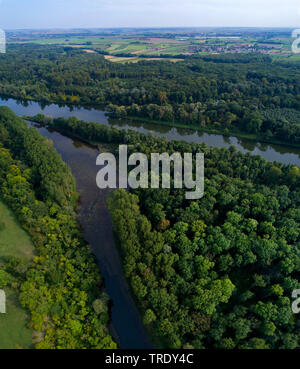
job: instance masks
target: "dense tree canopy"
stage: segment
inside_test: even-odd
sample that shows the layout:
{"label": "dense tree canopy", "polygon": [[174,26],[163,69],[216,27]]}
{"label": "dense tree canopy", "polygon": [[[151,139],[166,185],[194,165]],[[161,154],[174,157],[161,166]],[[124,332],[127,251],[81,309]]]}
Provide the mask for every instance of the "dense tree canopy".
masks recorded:
{"label": "dense tree canopy", "polygon": [[105,104],[113,116],[118,117],[134,116],[162,121],[177,122],[203,129],[212,129],[224,132],[241,132],[266,140],[278,140],[296,144],[300,142],[300,68],[299,63],[273,62],[269,56],[257,55],[221,55],[201,57],[189,57],[180,63],[149,61],[142,61],[136,64],[121,64],[108,62],[100,54],[89,54],[79,50],[52,46],[22,45],[8,47],[8,53],[0,56],[0,94],[21,99],[31,99],[47,103],[52,102],[77,104],[94,106]]}
{"label": "dense tree canopy", "polygon": [[[51,142],[42,137],[35,128],[28,128],[26,123],[16,116],[7,108],[1,106],[0,111],[0,196],[13,210],[23,226],[31,236],[36,248],[37,255],[31,265],[24,266],[21,260],[8,260],[8,269],[20,282],[20,303],[31,312],[30,328],[34,331],[36,348],[117,348],[107,329],[108,318],[107,297],[102,289],[102,281],[95,261],[89,247],[82,238],[75,216],[74,207],[76,198],[75,183],[69,169],[52,147]],[[4,280],[8,283],[7,275],[2,273],[0,277],[2,285]]]}
{"label": "dense tree canopy", "polygon": [[185,347],[204,348],[299,348],[299,320],[291,309],[293,290],[300,287],[300,251],[299,246],[300,224],[300,171],[298,167],[269,162],[258,156],[239,153],[233,146],[228,150],[160,138],[83,122],[75,118],[65,119],[56,119],[49,125],[70,135],[75,135],[94,142],[128,143],[130,152],[144,152],[148,156],[153,152],[205,152],[205,195],[201,200],[190,201],[185,199],[184,190],[164,189],[139,189],[129,193],[123,190],[116,190],[108,201],[117,235],[121,246],[125,273],[142,310],[144,323],[154,332],[161,346],[175,348]]}

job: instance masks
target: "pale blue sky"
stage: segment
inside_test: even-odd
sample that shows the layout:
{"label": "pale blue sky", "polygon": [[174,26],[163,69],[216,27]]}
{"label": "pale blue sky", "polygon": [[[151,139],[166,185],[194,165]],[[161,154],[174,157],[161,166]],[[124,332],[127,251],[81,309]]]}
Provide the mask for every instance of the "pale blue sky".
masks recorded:
{"label": "pale blue sky", "polygon": [[107,27],[149,27],[224,26],[251,26],[300,27],[300,0],[0,0],[0,28],[8,29],[17,28],[69,28],[94,27],[98,28]]}

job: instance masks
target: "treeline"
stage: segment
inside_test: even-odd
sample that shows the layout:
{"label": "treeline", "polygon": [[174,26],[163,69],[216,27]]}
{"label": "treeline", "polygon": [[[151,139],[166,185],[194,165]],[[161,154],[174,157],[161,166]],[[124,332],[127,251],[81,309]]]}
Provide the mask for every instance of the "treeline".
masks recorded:
{"label": "treeline", "polygon": [[269,162],[258,156],[239,153],[233,146],[229,149],[208,147],[204,144],[186,143],[103,126],[71,119],[54,119],[50,126],[61,131],[95,142],[127,143],[130,152],[142,152],[149,156],[153,152],[192,152],[205,152],[205,196],[197,201],[185,200],[184,190],[161,189],[135,190],[133,194],[117,189],[109,200],[109,204],[115,228],[122,250],[124,269],[143,314],[143,320],[156,338],[156,343],[163,347],[176,348],[238,348],[295,349],[300,347],[299,337],[300,321],[292,311],[292,291],[300,288],[300,252],[299,248],[300,234],[300,171],[299,167]]}
{"label": "treeline", "polygon": [[18,279],[19,297],[22,306],[29,310],[31,316],[30,327],[33,331],[35,347],[41,349],[116,348],[107,328],[109,319],[108,298],[103,291],[103,283],[95,260],[89,247],[83,239],[77,222],[74,207],[77,196],[75,189],[75,182],[68,167],[52,147],[52,143],[41,136],[35,128],[29,128],[25,122],[16,116],[7,107],[0,107],[0,195],[16,214],[23,227],[31,236],[36,249],[36,256],[30,265],[24,266],[21,260],[8,260],[9,272]]}
{"label": "treeline", "polygon": [[[158,147],[159,142],[159,150],[167,152],[170,150],[181,152],[204,152],[207,163],[208,158],[212,167],[215,167],[216,173],[221,170],[225,174],[231,177],[235,176],[243,179],[247,178],[256,183],[261,184],[267,182],[271,184],[274,182],[290,186],[299,180],[299,168],[295,166],[287,165],[278,162],[272,163],[259,156],[252,156],[250,153],[242,154],[232,145],[229,150],[222,148],[217,148],[211,147],[205,144],[189,143],[182,141],[170,141],[162,137],[157,137],[141,133],[131,130],[125,130],[103,125],[97,123],[82,121],[76,117],[64,118],[57,118],[47,117],[41,114],[31,117],[26,118],[30,120],[49,127],[58,131],[81,138],[92,143],[112,143],[136,145],[139,151],[151,154],[151,149]],[[231,163],[232,158],[231,153],[233,152],[238,159],[238,163]],[[219,164],[219,158],[224,158]],[[209,169],[214,172],[213,168]]]}
{"label": "treeline", "polygon": [[[148,61],[121,64],[108,62],[102,55],[92,54],[66,47],[27,45],[15,45],[8,48],[7,54],[0,56],[0,94],[21,99],[31,99],[47,103],[52,102],[94,106],[111,104],[109,109],[113,115],[118,117],[135,116],[172,122],[176,121],[204,129],[211,128],[230,132],[239,131],[248,133],[271,140],[275,139],[299,144],[300,130],[299,120],[296,116],[300,108],[300,64],[273,62],[268,56],[258,55],[221,55],[197,57],[187,57],[180,63]],[[281,114],[276,114],[277,110],[282,110]],[[265,114],[266,110],[275,113]],[[286,113],[287,109],[295,114]]]}
{"label": "treeline", "polygon": [[129,106],[121,106],[109,104],[107,109],[111,117],[116,118],[138,117],[143,118],[148,118],[152,120],[159,121],[182,123],[189,126],[203,129],[207,128],[214,129],[226,134],[241,132],[248,133],[254,135],[259,139],[271,140],[273,139],[296,144],[300,143],[300,131],[298,121],[298,111],[291,109],[270,109],[263,111],[254,108],[251,112],[247,106],[242,106],[236,103],[232,103],[228,104],[224,101],[212,102],[207,104],[193,103],[178,104],[175,106],[168,104],[161,105],[155,104],[141,105],[133,104]]}

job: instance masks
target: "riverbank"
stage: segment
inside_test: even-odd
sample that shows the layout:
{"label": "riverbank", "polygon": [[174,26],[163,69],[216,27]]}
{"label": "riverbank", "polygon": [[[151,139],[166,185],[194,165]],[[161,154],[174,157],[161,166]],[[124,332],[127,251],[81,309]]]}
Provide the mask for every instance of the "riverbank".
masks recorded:
{"label": "riverbank", "polygon": [[[100,190],[96,185],[96,176],[99,169],[96,165],[96,159],[99,154],[99,148],[98,144],[70,136],[69,134],[50,129],[43,126],[37,126],[37,128],[43,136],[53,141],[53,146],[60,155],[62,159],[71,169],[72,173],[75,178],[77,190],[80,196],[79,205],[77,209],[78,213],[78,219],[85,239],[91,247],[104,280],[104,289],[110,298],[111,302],[111,320],[110,331],[116,341],[121,349],[152,349],[153,345],[142,323],[139,313],[132,296],[126,279],[123,273],[122,262],[115,244],[113,234],[113,228],[110,215],[105,200],[110,190],[108,189]],[[105,145],[101,149],[111,151],[114,147]]]}
{"label": "riverbank", "polygon": [[212,134],[218,134],[227,137],[231,136],[256,142],[267,143],[265,144],[281,145],[289,147],[300,148],[300,144],[289,143],[282,141],[274,139],[268,139],[260,135],[256,135],[239,131],[237,129],[225,131],[224,129],[210,128],[205,127],[205,128],[201,127],[201,128],[194,125],[191,125],[178,122],[169,122],[156,120],[152,120],[148,118],[144,118],[132,116],[129,116],[125,119],[131,119],[129,120],[143,122],[166,126],[192,130],[195,131]]}
{"label": "riverbank", "polygon": [[[300,148],[300,144],[290,143],[285,141],[279,140],[272,138],[267,138],[263,135],[247,133],[239,130],[235,127],[227,131],[223,129],[204,127],[198,127],[192,124],[188,124],[176,121],[166,121],[154,120],[146,117],[128,116],[124,118],[120,118],[120,120],[129,120],[154,124],[163,126],[179,128],[183,129],[187,129],[199,132],[211,134],[217,134],[222,135],[226,137],[232,136],[237,138],[244,139],[254,142],[258,142],[275,145],[282,145],[287,147]],[[98,110],[105,111],[106,105],[102,104],[79,104],[68,102],[51,100],[53,101],[39,101],[32,99],[20,99],[19,101],[35,102],[45,106],[53,104],[57,104],[63,106],[65,106],[71,109],[79,109]],[[17,100],[18,98],[13,96],[1,95],[1,96],[7,99],[11,98]]]}
{"label": "riverbank", "polygon": [[[90,232],[97,233],[100,225],[106,225],[106,234],[105,238],[114,246],[117,253],[111,251],[110,260],[110,264],[114,266],[115,270],[120,266],[123,274],[122,279],[119,275],[119,280],[123,285],[123,292],[128,292],[127,299],[133,301],[139,314],[137,325],[142,324],[144,330],[148,333],[149,342],[147,342],[148,348],[166,348],[162,340],[150,329],[142,323],[142,309],[135,296],[128,280],[124,276],[124,269],[122,260],[124,256],[117,237],[113,231],[109,210],[106,205],[106,198],[110,191],[104,190],[100,191],[101,197],[94,193],[95,189],[89,190],[89,194],[86,193],[86,183],[83,183],[79,177],[72,161],[66,160],[67,164],[70,166],[75,177],[78,185],[81,196],[78,209],[77,210],[80,222],[84,233],[92,247],[97,260],[100,266],[101,271],[104,276],[104,284],[110,297],[115,295],[111,287],[106,273],[106,269],[103,265],[103,257],[96,248],[96,237],[91,237]],[[65,144],[69,145],[68,139],[75,140],[78,147],[78,141],[89,147],[92,151],[96,150],[100,152],[115,152],[118,148],[116,144],[111,143],[95,142],[86,139],[78,135],[74,134],[62,129],[47,127],[47,124],[40,121],[33,120],[33,117],[26,117],[27,121],[39,124],[39,128],[45,136],[46,129],[52,134],[49,138],[54,139],[54,143],[57,144],[57,138],[52,135],[57,133],[66,137]],[[111,333],[120,346],[124,348],[123,343],[119,339],[118,331],[119,323],[117,328],[116,323],[110,326]],[[98,240],[104,241],[103,234],[99,232]],[[93,219],[93,227],[88,223],[87,219]],[[64,159],[66,153],[58,151]],[[98,204],[100,200],[102,204],[101,209]],[[116,298],[112,298],[113,303],[116,302]],[[90,208],[88,202],[94,205]],[[146,339],[144,336],[143,340],[145,343]],[[82,169],[79,174],[83,174]],[[109,272],[108,276],[111,276],[111,272]],[[98,208],[97,213],[94,211]],[[93,212],[94,216],[90,217]],[[61,148],[60,144],[57,148]],[[88,154],[85,151],[84,155]],[[152,347],[151,341],[154,345]]]}
{"label": "riverbank", "polygon": [[268,144],[244,138],[237,138],[233,136],[225,136],[221,134],[207,133],[194,129],[195,127],[189,129],[183,128],[181,124],[176,127],[172,124],[168,125],[165,121],[163,124],[146,122],[145,120],[118,120],[108,119],[105,111],[101,110],[79,108],[64,106],[60,106],[53,104],[45,106],[35,102],[29,102],[25,104],[15,100],[11,99],[3,101],[0,97],[0,105],[8,106],[12,110],[21,117],[26,116],[33,116],[41,114],[55,118],[66,118],[75,117],[85,122],[96,122],[93,124],[98,124],[123,130],[133,130],[145,134],[151,133],[156,136],[164,137],[168,140],[178,140],[193,143],[204,143],[209,146],[214,147],[223,147],[227,149],[234,145],[238,151],[255,155],[259,155],[270,161],[276,161],[284,164],[288,164],[300,166],[300,148],[285,145],[273,144]]}

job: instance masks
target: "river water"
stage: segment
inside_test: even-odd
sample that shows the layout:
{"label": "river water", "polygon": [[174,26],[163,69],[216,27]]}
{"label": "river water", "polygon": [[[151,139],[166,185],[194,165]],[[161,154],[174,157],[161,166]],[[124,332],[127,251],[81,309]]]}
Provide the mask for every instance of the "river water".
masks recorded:
{"label": "river water", "polygon": [[241,139],[234,137],[227,137],[216,134],[210,134],[188,129],[174,128],[165,125],[161,125],[145,122],[141,122],[125,120],[110,120],[105,116],[105,112],[101,110],[63,106],[52,104],[44,106],[36,102],[19,102],[13,99],[3,100],[0,99],[0,105],[5,105],[9,107],[18,115],[33,115],[40,113],[54,117],[54,118],[75,116],[78,118],[86,121],[99,123],[105,125],[111,125],[123,129],[132,129],[144,133],[152,132],[154,135],[163,136],[169,139],[182,140],[189,142],[205,143],[211,146],[228,148],[233,145],[240,151],[245,153],[250,152],[254,155],[260,155],[269,161],[277,161],[286,164],[290,164],[300,166],[300,148],[296,148],[282,145],[265,144],[245,139]]}
{"label": "river water", "polygon": [[[111,218],[105,200],[108,192],[97,188],[95,180],[98,167],[96,167],[96,158],[99,152],[96,148],[64,135],[44,128],[38,128],[42,135],[52,139],[55,148],[64,160],[70,167],[77,183],[77,190],[80,194],[79,221],[83,229],[85,238],[89,243],[96,258],[105,283],[105,288],[112,301],[111,314],[111,333],[120,346],[125,349],[135,348],[142,349],[152,348],[153,346],[143,326],[138,312],[130,292],[128,284],[124,276],[120,259],[114,240]],[[235,138],[203,133],[153,124],[128,121],[111,121],[107,119],[104,111],[94,109],[72,108],[52,104],[45,107],[36,102],[22,103],[12,99],[6,100],[0,100],[0,105],[5,105],[9,107],[18,115],[34,115],[41,112],[52,117],[66,117],[75,116],[82,120],[91,121],[106,125],[113,125],[122,129],[133,129],[143,133],[151,132],[155,135],[192,142],[204,143],[217,147],[229,147],[234,144],[241,152],[250,152],[256,155],[260,155],[268,160],[281,162],[287,164],[300,165],[300,149],[277,145],[268,145]]]}

